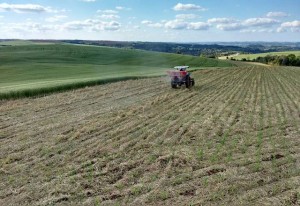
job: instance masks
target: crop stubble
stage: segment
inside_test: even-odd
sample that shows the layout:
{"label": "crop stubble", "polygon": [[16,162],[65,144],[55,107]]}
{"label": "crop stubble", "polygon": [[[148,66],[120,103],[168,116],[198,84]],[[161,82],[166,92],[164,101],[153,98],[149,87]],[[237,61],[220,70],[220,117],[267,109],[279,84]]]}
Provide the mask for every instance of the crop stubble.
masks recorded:
{"label": "crop stubble", "polygon": [[0,204],[12,205],[19,204],[25,205],[70,204],[145,204],[149,205],[200,204],[230,204],[234,205],[249,204],[262,204],[297,205],[300,200],[300,152],[299,148],[300,120],[300,70],[295,68],[277,67],[242,66],[238,68],[197,71],[193,74],[197,83],[194,88],[172,90],[165,78],[133,80],[86,88],[39,98],[2,101],[0,109],[0,164]]}

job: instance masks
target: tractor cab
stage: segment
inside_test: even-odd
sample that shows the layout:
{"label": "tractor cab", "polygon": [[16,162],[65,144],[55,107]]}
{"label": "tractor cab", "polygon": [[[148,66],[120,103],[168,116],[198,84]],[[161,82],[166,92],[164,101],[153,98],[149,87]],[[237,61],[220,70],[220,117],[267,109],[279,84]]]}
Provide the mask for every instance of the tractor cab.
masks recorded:
{"label": "tractor cab", "polygon": [[189,69],[189,66],[175,66],[174,69],[181,71],[186,71],[188,67]]}

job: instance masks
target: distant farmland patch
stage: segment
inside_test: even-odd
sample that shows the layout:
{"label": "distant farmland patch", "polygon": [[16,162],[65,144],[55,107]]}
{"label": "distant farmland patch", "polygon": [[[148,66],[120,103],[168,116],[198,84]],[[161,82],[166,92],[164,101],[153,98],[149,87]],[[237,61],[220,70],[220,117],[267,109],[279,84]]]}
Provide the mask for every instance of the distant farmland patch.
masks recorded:
{"label": "distant farmland patch", "polygon": [[20,46],[37,45],[45,45],[54,44],[50,42],[41,42],[35,41],[35,42],[27,40],[3,40],[1,41],[0,39],[0,47],[3,46]]}
{"label": "distant farmland patch", "polygon": [[257,58],[258,57],[264,57],[268,55],[275,56],[285,55],[286,56],[290,54],[294,54],[296,56],[300,56],[300,51],[287,51],[283,52],[270,52],[266,53],[250,54],[240,54],[235,56],[231,56],[228,58],[232,57],[238,60],[241,60],[245,58],[247,60],[252,60]]}

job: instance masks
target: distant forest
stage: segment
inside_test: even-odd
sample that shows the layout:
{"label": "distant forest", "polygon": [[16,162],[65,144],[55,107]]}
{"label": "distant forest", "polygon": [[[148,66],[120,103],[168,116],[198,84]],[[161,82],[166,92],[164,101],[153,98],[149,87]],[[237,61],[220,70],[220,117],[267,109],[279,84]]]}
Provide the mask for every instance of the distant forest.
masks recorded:
{"label": "distant forest", "polygon": [[300,66],[300,56],[296,57],[294,54],[291,54],[287,55],[268,55],[264,57],[258,57],[252,60],[248,60],[245,58],[242,59],[242,61],[247,61],[258,62],[266,64],[276,65],[281,66]]}
{"label": "distant forest", "polygon": [[256,53],[272,52],[287,51],[300,50],[300,43],[236,43],[215,43],[211,44],[195,43],[176,43],[154,42],[136,42],[114,41],[98,41],[76,40],[63,40],[59,42],[78,44],[90,45],[101,46],[105,46],[121,48],[134,49],[138,49],[150,51],[154,51],[161,52],[182,54],[186,55],[201,56],[212,58],[216,58],[219,56],[229,55],[237,53],[246,54],[251,53],[255,54]]}

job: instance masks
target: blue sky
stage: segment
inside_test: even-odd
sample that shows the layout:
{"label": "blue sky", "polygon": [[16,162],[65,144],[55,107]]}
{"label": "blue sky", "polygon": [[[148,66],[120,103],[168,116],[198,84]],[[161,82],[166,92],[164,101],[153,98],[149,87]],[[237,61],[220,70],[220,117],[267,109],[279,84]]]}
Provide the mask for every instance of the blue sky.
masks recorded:
{"label": "blue sky", "polygon": [[185,42],[243,41],[300,41],[300,0],[188,0],[81,0],[8,0],[4,1],[0,0],[0,38],[41,39],[76,39],[99,40],[146,41]]}

